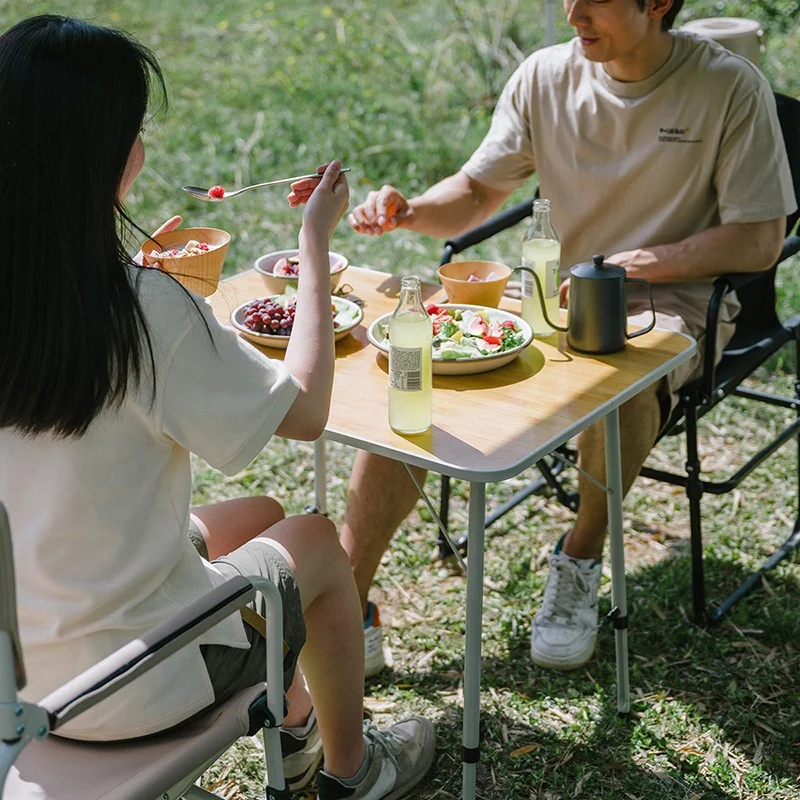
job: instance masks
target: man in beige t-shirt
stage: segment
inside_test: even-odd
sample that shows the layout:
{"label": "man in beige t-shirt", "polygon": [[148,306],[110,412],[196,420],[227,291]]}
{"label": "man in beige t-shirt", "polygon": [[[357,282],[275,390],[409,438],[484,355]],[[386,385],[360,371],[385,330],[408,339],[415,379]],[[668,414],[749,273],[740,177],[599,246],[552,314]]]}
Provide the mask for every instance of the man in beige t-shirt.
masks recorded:
{"label": "man in beige t-shirt", "polygon": [[[537,51],[518,68],[502,92],[487,137],[461,170],[410,201],[390,185],[373,193],[349,215],[352,227],[360,233],[378,235],[402,226],[440,239],[460,234],[487,219],[534,171],[538,172],[541,196],[551,200],[553,221],[562,238],[562,272],[600,252],[638,278],[651,282],[660,323],[702,338],[712,279],[719,274],[770,268],[779,254],[787,216],[797,208],[772,93],[765,79],[753,65],[716,44],[684,32],[669,31],[683,0],[565,0],[565,11],[578,36],[570,42]],[[591,657],[596,641],[598,588],[607,518],[605,494],[582,479],[580,509],[573,529],[556,545],[543,603],[533,622],[531,653],[537,665],[566,669],[579,667]],[[417,501],[415,488],[399,463],[360,453],[341,539],[351,558],[366,617],[376,616],[366,597],[375,571],[395,529]],[[656,439],[673,392],[699,369],[699,358],[677,376],[647,390],[621,408],[624,488],[628,490]],[[604,476],[602,427],[595,425],[578,438],[580,464],[591,474]],[[382,668],[379,626],[365,623],[368,674]],[[723,312],[720,343],[728,342],[738,304],[732,296]],[[631,302],[631,316],[642,309]]]}

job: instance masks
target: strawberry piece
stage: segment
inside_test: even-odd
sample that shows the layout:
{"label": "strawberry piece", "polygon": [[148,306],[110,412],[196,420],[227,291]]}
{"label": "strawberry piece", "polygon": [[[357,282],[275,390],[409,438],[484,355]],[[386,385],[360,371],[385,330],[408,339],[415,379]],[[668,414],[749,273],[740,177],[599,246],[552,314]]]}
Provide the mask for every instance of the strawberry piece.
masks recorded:
{"label": "strawberry piece", "polygon": [[211,187],[208,191],[208,197],[220,199],[224,197],[225,193],[224,187],[220,185],[216,185]]}

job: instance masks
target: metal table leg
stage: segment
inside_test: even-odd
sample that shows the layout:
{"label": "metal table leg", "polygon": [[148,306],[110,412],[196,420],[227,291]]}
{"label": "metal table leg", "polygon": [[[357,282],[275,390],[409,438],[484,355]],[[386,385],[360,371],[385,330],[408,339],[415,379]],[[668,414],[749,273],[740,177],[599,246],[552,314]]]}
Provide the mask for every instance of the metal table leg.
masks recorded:
{"label": "metal table leg", "polygon": [[471,481],[469,507],[469,550],[467,567],[466,621],[464,683],[464,707],[462,749],[463,773],[463,800],[476,800],[476,788],[477,766],[480,755],[480,683],[484,558],[485,518],[485,484]]}
{"label": "metal table leg", "polygon": [[618,409],[614,409],[604,418],[606,475],[609,491],[607,496],[608,518],[612,573],[612,621],[615,629],[617,682],[617,704],[619,714],[627,714],[630,709],[630,698],[627,632],[628,617],[626,599],[622,499],[621,453]]}

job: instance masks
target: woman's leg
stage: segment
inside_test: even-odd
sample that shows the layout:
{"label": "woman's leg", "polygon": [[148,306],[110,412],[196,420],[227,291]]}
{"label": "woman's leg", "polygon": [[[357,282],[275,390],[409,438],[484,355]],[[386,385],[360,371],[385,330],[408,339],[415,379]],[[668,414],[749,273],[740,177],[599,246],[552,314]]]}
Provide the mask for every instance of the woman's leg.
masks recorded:
{"label": "woman's leg", "polygon": [[191,513],[203,536],[208,552],[208,561],[230,553],[285,518],[284,510],[276,500],[265,496],[257,496],[233,499],[210,505],[192,508]]}
{"label": "woman's leg", "polygon": [[349,561],[339,543],[335,528],[329,520],[320,516],[295,516],[277,523],[259,537],[280,551],[292,569],[299,589],[307,632],[307,640],[299,659],[309,685],[322,738],[327,773],[347,778],[357,772],[364,758],[365,746],[362,731],[362,715],[364,678],[363,631],[358,594]]}
{"label": "woman's leg", "polygon": [[[194,507],[191,511],[195,524],[200,531],[206,544],[208,561],[231,553],[285,518],[284,510],[276,500],[265,496],[239,498],[210,505]],[[312,701],[306,689],[301,671],[297,669],[292,685],[287,693],[288,710],[284,722],[285,727],[299,727],[305,724],[312,709]]]}

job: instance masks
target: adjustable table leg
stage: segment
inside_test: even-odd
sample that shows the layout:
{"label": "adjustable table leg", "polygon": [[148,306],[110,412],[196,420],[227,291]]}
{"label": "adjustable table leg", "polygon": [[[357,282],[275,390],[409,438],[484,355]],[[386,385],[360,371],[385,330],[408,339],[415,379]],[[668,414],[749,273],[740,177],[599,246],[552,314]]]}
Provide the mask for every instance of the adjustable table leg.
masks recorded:
{"label": "adjustable table leg", "polygon": [[470,487],[469,514],[469,552],[467,566],[466,631],[464,681],[464,708],[462,750],[463,770],[463,800],[476,800],[477,765],[480,757],[480,683],[484,558],[485,516],[485,483],[471,482]]}
{"label": "adjustable table leg", "polygon": [[630,697],[627,634],[628,617],[627,612],[623,531],[621,456],[619,417],[618,409],[614,409],[604,418],[606,475],[609,492],[607,496],[610,545],[612,573],[612,600],[613,608],[612,619],[615,630],[617,678],[617,699],[618,711],[622,716],[630,711]]}

